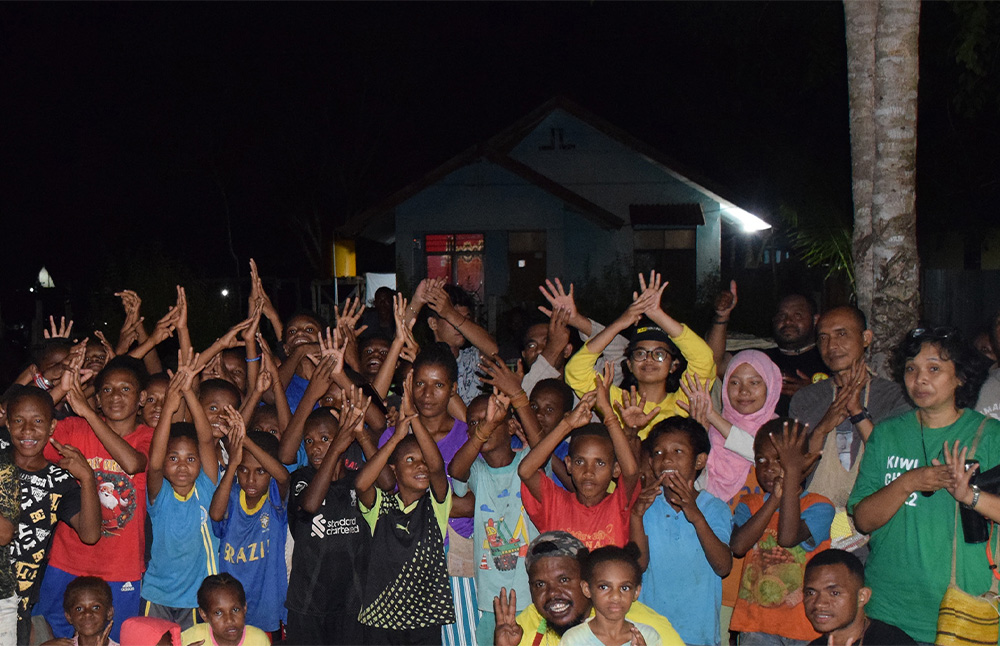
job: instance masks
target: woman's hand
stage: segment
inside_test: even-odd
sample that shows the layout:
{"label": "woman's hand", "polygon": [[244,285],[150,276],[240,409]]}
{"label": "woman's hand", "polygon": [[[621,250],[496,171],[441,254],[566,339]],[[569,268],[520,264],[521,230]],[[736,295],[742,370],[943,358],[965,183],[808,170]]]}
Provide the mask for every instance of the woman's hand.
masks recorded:
{"label": "woman's hand", "polygon": [[681,383],[681,389],[687,397],[687,402],[681,399],[677,399],[678,406],[687,412],[689,416],[701,425],[707,430],[712,424],[710,418],[714,408],[709,387],[709,381],[706,377],[703,383],[695,373],[685,373],[684,378]]}
{"label": "woman's hand", "polygon": [[[908,471],[901,475],[900,478],[905,478],[905,483],[909,492],[923,492],[932,493],[940,489],[949,489],[954,488],[955,476],[951,466],[938,463],[936,465],[919,467]],[[931,462],[937,462],[936,458]]]}
{"label": "woman's hand", "polygon": [[[967,505],[971,503],[974,495],[969,483],[972,477],[978,470],[979,465],[975,464],[966,469],[966,458],[969,447],[963,447],[959,452],[959,441],[955,440],[953,447],[949,447],[948,442],[944,442],[945,465],[949,468],[951,481],[943,487],[960,503]],[[931,461],[936,466],[942,465],[936,458]]]}
{"label": "woman's hand", "polygon": [[638,431],[642,429],[652,421],[661,410],[661,406],[657,406],[647,413],[643,412],[646,402],[641,394],[638,394],[634,385],[629,392],[623,391],[621,404],[615,404],[616,409],[625,426],[626,429]]}
{"label": "woman's hand", "polygon": [[481,380],[485,383],[496,388],[509,397],[514,397],[523,391],[521,378],[515,373],[496,355],[482,357],[478,368],[484,373]]}

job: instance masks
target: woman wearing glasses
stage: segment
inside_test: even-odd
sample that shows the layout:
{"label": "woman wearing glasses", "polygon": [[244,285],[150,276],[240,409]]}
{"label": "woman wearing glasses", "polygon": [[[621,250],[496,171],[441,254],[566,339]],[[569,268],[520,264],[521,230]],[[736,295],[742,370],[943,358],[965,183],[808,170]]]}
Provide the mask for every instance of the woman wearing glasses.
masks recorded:
{"label": "woman wearing glasses", "polygon": [[[948,557],[955,535],[957,505],[962,504],[993,520],[1000,520],[1000,498],[980,491],[968,481],[976,469],[965,470],[966,459],[974,457],[984,471],[1000,464],[1000,422],[986,418],[972,408],[985,375],[985,365],[956,328],[918,329],[911,331],[896,350],[895,369],[916,409],[880,423],[871,434],[847,508],[860,532],[871,533],[870,552],[866,567],[866,583],[873,591],[865,610],[867,615],[902,629],[918,642],[934,642],[939,606],[951,576],[951,561]],[[957,585],[974,596],[989,590],[992,576],[984,544],[968,544],[958,528],[957,553]]]}
{"label": "woman wearing glasses", "polygon": [[[565,380],[580,397],[595,387],[595,365],[602,352],[615,336],[647,317],[654,325],[639,327],[631,340],[625,355],[635,383],[633,392],[625,392],[617,386],[611,386],[611,399],[621,415],[626,432],[638,434],[644,440],[653,425],[668,417],[688,414],[676,403],[687,399],[679,389],[682,375],[697,375],[702,380],[712,379],[716,369],[712,352],[708,345],[689,328],[664,312],[661,307],[662,294],[667,285],[656,272],[650,272],[648,285],[643,275],[639,275],[640,291],[633,294],[634,301],[621,316],[591,339],[566,363]],[[686,368],[682,368],[683,361],[687,362]]]}

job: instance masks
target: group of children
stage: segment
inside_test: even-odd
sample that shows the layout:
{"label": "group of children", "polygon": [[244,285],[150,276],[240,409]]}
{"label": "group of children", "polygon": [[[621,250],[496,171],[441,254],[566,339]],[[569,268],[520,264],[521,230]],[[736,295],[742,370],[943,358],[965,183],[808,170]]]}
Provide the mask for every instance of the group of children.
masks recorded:
{"label": "group of children", "polygon": [[[148,336],[143,326],[136,294],[123,292],[127,322],[114,348],[102,336],[70,342],[70,330],[55,323],[31,365],[3,398],[13,469],[0,483],[0,540],[9,523],[11,597],[17,604],[17,644],[37,643],[47,624],[55,638],[90,644],[124,643],[130,620],[160,627],[166,644],[177,625],[180,643],[245,644],[493,644],[495,598],[508,589],[529,604],[533,585],[523,563],[529,544],[539,533],[565,529],[585,544],[584,590],[597,615],[563,635],[565,643],[668,643],[669,637],[622,621],[632,601],[639,600],[667,619],[686,644],[720,644],[726,625],[749,643],[803,643],[819,636],[803,612],[803,579],[809,556],[828,547],[833,505],[802,487],[816,455],[807,453],[805,428],[773,413],[781,385],[772,363],[751,350],[734,356],[723,380],[721,414],[711,402],[716,367],[706,342],[660,308],[665,284],[656,273],[642,277],[630,308],[607,327],[583,317],[559,281],[542,286],[549,319],[529,328],[517,368],[498,360],[496,343],[473,319],[468,297],[436,280],[422,281],[410,302],[396,294],[392,304],[395,333],[366,334],[359,303],[345,304],[332,331],[312,312],[279,319],[254,270],[249,317],[199,354],[190,345],[184,291]],[[155,347],[173,335],[179,342],[176,367],[165,372]],[[262,318],[270,321],[281,351],[272,354],[261,330]],[[739,585],[735,600],[722,598],[725,577]]]}

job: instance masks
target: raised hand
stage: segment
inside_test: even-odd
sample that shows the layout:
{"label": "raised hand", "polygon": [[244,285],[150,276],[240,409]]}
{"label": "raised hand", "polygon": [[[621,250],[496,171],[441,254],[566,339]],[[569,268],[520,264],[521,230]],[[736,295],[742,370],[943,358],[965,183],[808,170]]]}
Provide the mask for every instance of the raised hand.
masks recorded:
{"label": "raised hand", "polygon": [[576,407],[564,416],[564,420],[568,423],[570,427],[575,429],[583,426],[590,422],[592,418],[592,410],[596,402],[597,396],[596,391],[589,391],[582,396]]}
{"label": "raised hand", "polygon": [[[944,454],[946,466],[950,469],[951,475],[950,482],[943,487],[959,502],[965,504],[970,504],[974,496],[970,486],[970,480],[979,468],[978,463],[967,468],[965,464],[968,451],[968,447],[963,447],[959,452],[959,442],[957,439],[950,448],[948,442],[944,442]],[[936,466],[942,463],[935,457],[931,462]]]}
{"label": "raised hand", "polygon": [[781,463],[783,479],[788,486],[798,487],[802,479],[816,463],[822,455],[818,452],[806,452],[808,441],[808,425],[795,421],[791,424],[785,422],[780,436],[771,432],[769,439],[776,450]]}
{"label": "raised hand", "polygon": [[568,316],[568,320],[572,320],[579,316],[574,297],[574,287],[571,282],[567,293],[558,277],[553,280],[546,279],[545,284],[539,286],[539,290],[550,305],[551,310],[539,305],[538,309],[547,316],[551,317],[554,311],[561,309],[566,310]]}
{"label": "raised hand", "polygon": [[111,346],[103,332],[99,330],[95,330],[94,333],[95,337],[99,340],[107,355],[108,362],[116,356],[117,356],[114,350]]}
{"label": "raised hand", "polygon": [[175,325],[177,329],[186,329],[188,325],[188,305],[186,297],[186,292],[184,287],[177,285],[176,288],[177,298],[175,306],[176,314],[176,320]]}
{"label": "raised hand", "polygon": [[80,450],[68,444],[60,444],[54,437],[48,440],[62,457],[58,464],[58,466],[71,474],[78,480],[83,480],[88,477],[93,477],[93,473],[92,469]]}
{"label": "raised hand", "polygon": [[[346,299],[342,310],[335,308],[336,322],[338,329],[342,326],[353,331],[367,307],[362,303],[360,297]],[[368,326],[364,326],[355,333],[360,334]]]}
{"label": "raised hand", "polygon": [[63,338],[70,339],[74,321],[69,319],[68,325],[65,317],[61,315],[59,324],[57,325],[53,316],[50,315],[49,319],[50,329],[43,329],[43,335],[45,339],[58,338]]}
{"label": "raised hand", "polygon": [[661,494],[663,490],[663,486],[668,474],[665,472],[658,475],[656,479],[650,484],[644,487],[631,511],[633,515],[641,518],[653,503],[657,496]]}
{"label": "raised hand", "polygon": [[720,292],[716,298],[714,308],[716,317],[720,322],[728,320],[738,301],[737,290],[737,284],[735,280],[731,280],[729,290]]}
{"label": "raised hand", "polygon": [[519,393],[523,392],[522,381],[496,354],[491,356],[482,356],[479,367],[483,374],[481,380],[485,383],[498,389],[509,397],[514,397]]}
{"label": "raised hand", "polygon": [[667,497],[670,503],[680,508],[688,521],[692,521],[697,515],[701,513],[697,506],[696,502],[698,494],[694,487],[694,482],[689,480],[685,480],[675,471],[665,473],[666,477],[664,481],[667,489]]}
{"label": "raised hand", "polygon": [[632,430],[642,429],[652,421],[661,410],[661,406],[656,406],[648,413],[643,412],[646,402],[641,394],[637,393],[635,386],[632,386],[631,391],[622,391],[622,400],[621,404],[616,403],[615,408],[623,422],[625,428]]}
{"label": "raised hand", "polygon": [[426,292],[427,305],[440,316],[446,319],[448,318],[448,314],[454,312],[454,306],[448,294],[444,289],[444,283],[443,279],[436,279],[429,287]]}
{"label": "raised hand", "polygon": [[697,374],[686,373],[681,383],[681,387],[688,401],[677,399],[677,405],[688,413],[690,417],[707,429],[711,424],[711,418],[714,408],[709,387],[709,380],[705,379],[703,383]]}
{"label": "raised hand", "polygon": [[602,371],[595,375],[595,386],[596,398],[595,405],[606,421],[614,414],[614,409],[611,402],[610,393],[614,372],[614,366],[612,362],[605,362]]}
{"label": "raised hand", "polygon": [[499,596],[494,597],[493,603],[496,625],[494,636],[494,646],[518,646],[523,636],[523,630],[516,620],[517,614],[517,606],[516,593],[512,588],[508,595],[507,588],[501,588]]}
{"label": "raised hand", "polygon": [[400,406],[400,415],[405,418],[415,416],[417,413],[413,400],[413,371],[410,371],[407,375],[403,382],[404,390]]}

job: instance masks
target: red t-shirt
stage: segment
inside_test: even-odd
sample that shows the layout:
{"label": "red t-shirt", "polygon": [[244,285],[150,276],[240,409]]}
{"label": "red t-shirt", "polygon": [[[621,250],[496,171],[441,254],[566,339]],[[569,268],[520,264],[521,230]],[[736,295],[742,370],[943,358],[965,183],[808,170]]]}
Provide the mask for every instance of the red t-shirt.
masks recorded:
{"label": "red t-shirt", "polygon": [[[102,515],[102,536],[95,545],[87,545],[82,542],[73,528],[63,523],[57,526],[51,549],[49,562],[52,566],[78,576],[85,575],[98,576],[108,581],[134,581],[142,578],[145,539],[144,526],[146,510],[146,472],[129,476],[110,455],[86,420],[78,416],[59,421],[53,436],[60,443],[70,445],[80,450],[94,471]],[[148,458],[154,428],[140,424],[135,430],[124,438],[128,444]],[[45,458],[58,464],[61,457],[50,443],[45,449]]]}
{"label": "red t-shirt", "polygon": [[578,501],[574,493],[569,492],[555,484],[551,478],[541,473],[542,501],[537,501],[522,482],[521,493],[523,506],[539,533],[556,530],[567,531],[583,542],[587,548],[591,550],[608,545],[624,546],[628,542],[630,534],[630,513],[641,490],[638,481],[630,496],[626,496],[620,479],[614,491],[593,507],[587,508]]}

